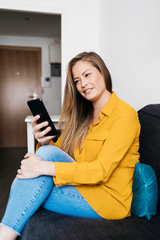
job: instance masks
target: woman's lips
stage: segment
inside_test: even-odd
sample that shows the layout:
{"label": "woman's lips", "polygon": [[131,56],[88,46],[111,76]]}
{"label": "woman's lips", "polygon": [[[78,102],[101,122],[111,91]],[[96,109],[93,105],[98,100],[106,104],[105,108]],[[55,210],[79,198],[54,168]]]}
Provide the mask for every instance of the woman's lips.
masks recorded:
{"label": "woman's lips", "polygon": [[84,94],[85,92],[85,94],[90,92],[94,89],[93,88],[89,88],[83,91]]}

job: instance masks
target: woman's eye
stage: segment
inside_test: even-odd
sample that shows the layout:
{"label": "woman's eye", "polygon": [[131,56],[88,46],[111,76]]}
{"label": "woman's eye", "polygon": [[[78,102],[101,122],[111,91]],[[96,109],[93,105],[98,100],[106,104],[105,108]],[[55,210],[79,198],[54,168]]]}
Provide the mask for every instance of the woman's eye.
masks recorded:
{"label": "woman's eye", "polygon": [[79,82],[79,80],[75,80],[74,83],[76,86]]}
{"label": "woman's eye", "polygon": [[87,73],[86,72],[85,77],[87,77],[92,73]]}

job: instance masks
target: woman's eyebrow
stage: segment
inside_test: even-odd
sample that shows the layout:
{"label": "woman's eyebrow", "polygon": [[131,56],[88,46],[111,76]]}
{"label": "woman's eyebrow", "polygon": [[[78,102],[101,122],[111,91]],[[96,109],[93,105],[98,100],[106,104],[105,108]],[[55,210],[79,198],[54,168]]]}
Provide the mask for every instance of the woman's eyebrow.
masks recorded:
{"label": "woman's eyebrow", "polygon": [[92,70],[90,69],[85,70],[82,74],[83,75],[88,71]]}
{"label": "woman's eyebrow", "polygon": [[74,80],[79,79],[77,78],[79,77],[75,77],[75,78],[72,79]]}

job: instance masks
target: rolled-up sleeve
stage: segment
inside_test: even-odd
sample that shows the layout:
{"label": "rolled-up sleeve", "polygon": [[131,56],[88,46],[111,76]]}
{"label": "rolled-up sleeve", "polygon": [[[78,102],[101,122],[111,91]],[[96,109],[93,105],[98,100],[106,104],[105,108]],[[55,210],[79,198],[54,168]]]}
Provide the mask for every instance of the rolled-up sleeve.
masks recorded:
{"label": "rolled-up sleeve", "polygon": [[99,165],[102,165],[96,160],[97,161],[87,163],[87,162],[83,163],[79,163],[75,162],[71,163],[54,162],[55,168],[56,177],[53,177],[54,181],[56,185],[67,185],[65,184],[73,185],[90,184],[94,184],[98,183],[101,179],[103,179],[104,174],[103,172],[103,168]]}

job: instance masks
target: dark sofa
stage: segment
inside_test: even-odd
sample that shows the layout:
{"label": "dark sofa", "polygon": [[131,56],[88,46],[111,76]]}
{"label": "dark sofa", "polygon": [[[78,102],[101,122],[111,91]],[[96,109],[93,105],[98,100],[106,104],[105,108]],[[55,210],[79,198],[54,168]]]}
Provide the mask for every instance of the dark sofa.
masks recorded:
{"label": "dark sofa", "polygon": [[[41,208],[30,219],[25,227],[19,240],[50,240],[54,239],[59,240],[124,240],[160,240],[160,194],[159,195],[157,214],[149,220],[135,216],[133,216],[120,220],[101,220],[87,219],[76,217],[69,216],[51,212]],[[141,125],[140,144],[140,162],[151,165],[154,170],[156,174],[158,185],[158,192],[160,193],[160,108],[160,104],[152,104],[145,107],[138,111],[138,113]]]}

